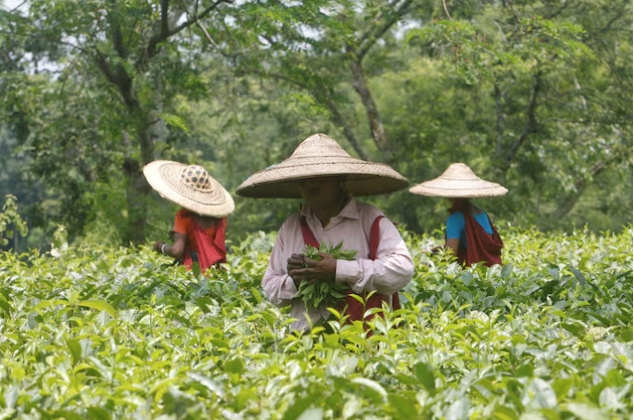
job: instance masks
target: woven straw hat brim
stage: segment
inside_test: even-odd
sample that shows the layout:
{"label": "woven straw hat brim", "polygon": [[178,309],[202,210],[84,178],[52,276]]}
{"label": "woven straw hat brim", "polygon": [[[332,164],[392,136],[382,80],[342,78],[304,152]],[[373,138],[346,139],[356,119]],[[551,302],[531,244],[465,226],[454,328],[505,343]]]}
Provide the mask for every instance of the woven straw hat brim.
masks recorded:
{"label": "woven straw hat brim", "polygon": [[181,173],[189,166],[178,162],[159,160],[150,163],[143,168],[143,172],[148,182],[152,188],[168,200],[199,215],[210,216],[220,218],[230,214],[235,208],[234,202],[228,191],[217,181],[209,175],[210,188],[205,190],[198,190],[184,184],[181,180]]}
{"label": "woven straw hat brim", "polygon": [[418,184],[408,189],[411,193],[419,195],[450,198],[472,198],[502,196],[509,192],[506,188],[496,183],[483,180],[476,176],[469,167],[461,163],[457,163],[451,165],[441,176],[435,179]]}
{"label": "woven straw hat brim", "polygon": [[[364,161],[359,161],[363,163],[354,165],[328,164],[316,164],[294,167],[274,168],[256,173],[244,182],[235,192],[241,196],[255,198],[301,198],[297,180],[329,176],[345,176],[345,187],[353,196],[358,197],[385,194],[404,189],[408,186],[408,181],[390,168],[380,168],[363,165]],[[385,169],[391,170],[391,174],[378,174],[378,172],[390,172]]]}
{"label": "woven straw hat brim", "polygon": [[301,198],[300,190],[296,181],[310,178],[342,175],[346,177],[345,187],[354,196],[369,196],[389,193],[403,189],[408,186],[408,181],[388,165],[380,163],[367,162],[352,157],[331,138],[323,134],[315,134],[304,140],[290,157],[281,163],[267,168],[252,175],[237,188],[236,193],[241,196],[255,198]]}
{"label": "woven straw hat brim", "polygon": [[496,186],[488,186],[483,184],[473,185],[467,188],[458,188],[454,185],[444,185],[440,183],[432,184],[423,183],[408,189],[411,193],[419,195],[450,198],[469,198],[488,197],[501,196],[505,195],[508,191],[507,189],[498,185]]}

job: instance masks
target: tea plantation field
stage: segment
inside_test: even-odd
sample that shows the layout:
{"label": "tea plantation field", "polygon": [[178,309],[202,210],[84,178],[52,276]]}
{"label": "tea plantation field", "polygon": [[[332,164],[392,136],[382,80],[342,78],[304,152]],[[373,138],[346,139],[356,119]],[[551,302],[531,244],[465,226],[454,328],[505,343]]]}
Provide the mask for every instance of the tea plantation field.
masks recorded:
{"label": "tea plantation field", "polygon": [[508,228],[500,230],[505,242],[504,267],[462,269],[445,255],[428,256],[421,251],[433,241],[430,237],[414,237],[404,232],[418,271],[402,295],[405,307],[371,323],[373,334],[367,338],[361,325],[340,326],[336,314],[332,316],[335,334],[324,334],[319,327],[302,336],[288,333],[288,311],[271,306],[263,297],[260,282],[273,241],[272,235],[258,234],[233,247],[226,270],[216,270],[206,279],[178,267],[166,266],[170,261],[145,247],[113,249],[90,245],[57,249],[50,253],[0,254],[0,419],[451,419],[632,419],[632,230],[597,235],[582,231],[566,235]]}

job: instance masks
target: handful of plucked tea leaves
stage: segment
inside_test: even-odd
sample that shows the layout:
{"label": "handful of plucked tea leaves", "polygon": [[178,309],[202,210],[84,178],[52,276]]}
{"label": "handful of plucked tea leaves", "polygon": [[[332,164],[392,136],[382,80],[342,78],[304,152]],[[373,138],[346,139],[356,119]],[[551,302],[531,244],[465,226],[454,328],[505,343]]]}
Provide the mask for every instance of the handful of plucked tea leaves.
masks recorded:
{"label": "handful of plucked tea leaves", "polygon": [[[337,302],[346,297],[345,293],[348,287],[344,285],[332,282],[313,282],[309,279],[305,279],[300,282],[297,293],[294,297],[300,297],[306,307],[312,307],[316,308],[323,304],[330,307],[336,306]],[[335,246],[328,246],[321,241],[319,249],[309,245],[306,246],[304,254],[308,259],[319,260],[323,259],[318,254],[319,252],[331,255],[334,259],[354,260],[357,253],[356,250],[342,250],[343,241]]]}

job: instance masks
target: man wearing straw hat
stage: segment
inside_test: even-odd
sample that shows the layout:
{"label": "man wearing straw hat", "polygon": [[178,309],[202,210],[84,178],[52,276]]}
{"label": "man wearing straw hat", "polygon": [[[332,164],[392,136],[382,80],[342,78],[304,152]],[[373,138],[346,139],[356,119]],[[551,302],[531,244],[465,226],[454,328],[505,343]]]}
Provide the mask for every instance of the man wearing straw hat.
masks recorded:
{"label": "man wearing straw hat", "polygon": [[[257,198],[303,198],[304,202],[299,212],[289,217],[280,228],[263,281],[263,288],[268,300],[278,306],[291,306],[291,316],[296,319],[290,328],[306,332],[311,326],[321,324],[331,315],[324,306],[306,307],[296,295],[302,280],[344,285],[348,294],[338,309],[345,311],[349,321],[364,320],[365,310],[373,307],[398,306],[398,293],[413,277],[413,263],[403,240],[394,225],[376,207],[356,201],[354,197],[384,194],[406,188],[408,181],[388,165],[363,161],[352,157],[333,139],[323,134],[314,134],[302,142],[287,160],[254,174],[244,181],[236,191],[238,195]],[[321,242],[331,245],[342,243],[342,249],[357,250],[356,261],[336,259],[326,253],[320,253],[321,260],[307,258],[304,252],[306,245],[318,247]],[[364,305],[352,297],[353,293],[367,298]]]}
{"label": "man wearing straw hat", "polygon": [[193,264],[197,263],[201,271],[226,261],[225,233],[227,225],[226,216],[234,210],[234,203],[230,194],[200,165],[187,165],[173,161],[157,160],[143,167],[143,172],[151,187],[168,200],[182,207],[176,215],[174,225],[174,242],[171,246],[161,241],[155,242],[154,249],[158,252],[177,259],[182,259],[185,266],[190,270]]}
{"label": "man wearing straw hat", "polygon": [[471,265],[482,261],[487,267],[496,264],[502,264],[501,255],[503,243],[498,233],[486,212],[470,202],[469,198],[501,196],[509,191],[499,184],[483,180],[476,176],[468,166],[462,163],[454,163],[439,177],[414,186],[408,190],[413,194],[449,198],[453,206],[449,210],[450,214],[446,224],[446,241],[445,246],[453,251],[462,265]]}

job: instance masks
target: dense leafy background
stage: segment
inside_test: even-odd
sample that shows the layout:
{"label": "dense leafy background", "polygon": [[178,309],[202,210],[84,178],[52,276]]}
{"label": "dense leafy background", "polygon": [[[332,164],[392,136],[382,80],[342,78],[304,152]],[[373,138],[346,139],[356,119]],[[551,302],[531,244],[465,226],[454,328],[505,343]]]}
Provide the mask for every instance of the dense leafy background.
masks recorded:
{"label": "dense leafy background", "polygon": [[[27,240],[14,240],[12,246],[20,251],[41,246],[61,222],[73,240],[90,237],[125,245],[164,235],[175,214],[145,183],[139,168],[153,159],[170,159],[205,165],[231,192],[250,174],[288,157],[296,145],[316,131],[329,134],[354,156],[390,164],[414,184],[438,176],[451,162],[464,161],[482,178],[504,183],[511,193],[484,207],[496,218],[516,225],[569,232],[586,227],[593,231],[618,230],[632,222],[632,2],[627,0],[523,1],[357,0],[251,1],[167,0],[0,0],[0,193],[15,195],[30,232]],[[445,202],[403,192],[372,199],[397,222],[418,233],[434,231],[443,223]],[[236,197],[236,211],[230,220],[230,239],[238,242],[254,231],[274,231],[298,203],[281,200],[247,200]]]}
{"label": "dense leafy background", "polygon": [[404,308],[371,325],[373,336],[365,336],[360,325],[341,327],[333,316],[334,334],[325,335],[317,329],[303,336],[288,334],[289,314],[264,301],[260,285],[274,237],[260,232],[233,246],[226,270],[215,270],[209,278],[197,277],[151,251],[150,246],[117,249],[94,245],[68,248],[60,231],[50,253],[0,254],[0,418],[42,419],[119,418],[154,419],[244,418],[277,419],[402,419],[425,418],[464,419],[632,419],[632,231],[596,234],[586,230],[556,235],[499,226],[506,243],[505,267],[462,269],[443,254],[431,258],[422,252],[435,238],[403,232],[417,267],[414,279],[403,292]]}

